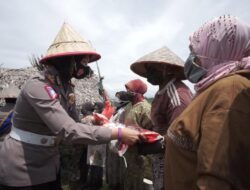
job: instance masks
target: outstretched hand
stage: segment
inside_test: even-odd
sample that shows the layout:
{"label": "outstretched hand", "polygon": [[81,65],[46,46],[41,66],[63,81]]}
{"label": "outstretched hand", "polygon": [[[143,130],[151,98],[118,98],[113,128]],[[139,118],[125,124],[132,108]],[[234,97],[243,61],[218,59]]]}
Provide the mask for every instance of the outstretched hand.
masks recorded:
{"label": "outstretched hand", "polygon": [[126,144],[131,145],[132,145],[140,141],[140,132],[137,131],[132,129],[126,128],[122,128],[122,130],[121,141]]}
{"label": "outstretched hand", "polygon": [[[145,139],[144,135],[139,132],[139,131],[127,128],[121,128],[120,131],[121,129],[120,139],[122,143],[129,145],[134,145],[136,143],[140,142],[145,141]],[[112,139],[118,139],[118,128],[113,128],[112,131]]]}

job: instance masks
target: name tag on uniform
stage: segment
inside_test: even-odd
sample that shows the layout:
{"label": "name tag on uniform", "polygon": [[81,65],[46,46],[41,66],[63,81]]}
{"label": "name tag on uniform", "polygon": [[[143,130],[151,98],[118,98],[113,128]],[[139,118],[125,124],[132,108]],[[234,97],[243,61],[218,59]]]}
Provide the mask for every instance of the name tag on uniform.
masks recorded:
{"label": "name tag on uniform", "polygon": [[44,87],[46,91],[51,99],[55,99],[59,96],[58,95],[51,86],[46,86]]}

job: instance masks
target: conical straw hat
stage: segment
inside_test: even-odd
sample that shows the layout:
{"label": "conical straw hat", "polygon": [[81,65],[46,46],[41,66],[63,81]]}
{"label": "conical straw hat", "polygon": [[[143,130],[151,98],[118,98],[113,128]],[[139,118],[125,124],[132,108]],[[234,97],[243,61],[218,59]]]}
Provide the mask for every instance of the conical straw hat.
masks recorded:
{"label": "conical straw hat", "polygon": [[146,77],[147,75],[147,71],[145,66],[150,64],[157,65],[164,65],[169,66],[169,69],[174,70],[177,75],[178,76],[182,79],[186,78],[185,77],[183,71],[184,64],[183,60],[174,53],[169,49],[167,47],[163,47],[150,53],[142,57],[135,62],[130,66],[131,70],[137,74],[143,77]]}
{"label": "conical straw hat", "polygon": [[64,23],[51,46],[48,48],[47,53],[39,62],[44,63],[48,60],[54,58],[67,56],[84,55],[90,55],[90,61],[88,62],[92,62],[97,60],[101,57],[87,41],[78,34],[68,23]]}
{"label": "conical straw hat", "polygon": [[20,89],[17,87],[13,85],[9,85],[11,86],[5,88],[1,90],[0,94],[0,98],[17,98],[20,92]]}

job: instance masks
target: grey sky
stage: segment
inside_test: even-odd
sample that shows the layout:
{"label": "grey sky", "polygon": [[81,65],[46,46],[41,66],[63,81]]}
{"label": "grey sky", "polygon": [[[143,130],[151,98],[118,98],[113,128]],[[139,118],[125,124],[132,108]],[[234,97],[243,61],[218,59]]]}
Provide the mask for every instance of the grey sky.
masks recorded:
{"label": "grey sky", "polygon": [[[34,54],[39,55],[44,54],[58,32],[64,21],[67,22],[86,39],[89,40],[96,49],[102,56],[99,64],[102,74],[105,77],[104,84],[111,94],[118,90],[123,90],[126,82],[132,79],[140,77],[132,73],[129,68],[132,63],[142,56],[163,46],[167,46],[184,60],[185,60],[189,53],[188,46],[188,39],[189,35],[205,22],[217,16],[225,14],[230,14],[238,17],[248,22],[250,15],[249,9],[250,1],[246,0],[237,1],[233,0],[125,0],[55,0],[9,0],[0,2],[0,39],[1,43],[0,48],[0,63],[4,63],[4,67],[17,68],[29,66],[28,57]],[[156,90],[154,86],[149,86],[150,89],[147,95],[152,96]],[[93,62],[90,66],[95,69],[97,68]]]}

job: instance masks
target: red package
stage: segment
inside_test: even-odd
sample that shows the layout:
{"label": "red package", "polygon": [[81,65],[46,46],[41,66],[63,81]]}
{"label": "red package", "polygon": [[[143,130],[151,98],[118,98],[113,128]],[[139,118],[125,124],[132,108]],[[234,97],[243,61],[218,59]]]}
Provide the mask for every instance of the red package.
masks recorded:
{"label": "red package", "polygon": [[111,104],[110,100],[106,100],[105,102],[104,109],[101,114],[105,116],[106,116],[106,118],[110,119],[113,114],[114,114],[115,110],[113,106]]}
{"label": "red package", "polygon": [[159,133],[152,131],[144,129],[143,130],[141,133],[145,136],[148,143],[153,143],[163,138]]}
{"label": "red package", "polygon": [[109,123],[109,119],[104,115],[100,114],[94,112],[93,115],[95,120],[95,124],[98,125],[102,125],[108,123]]}

